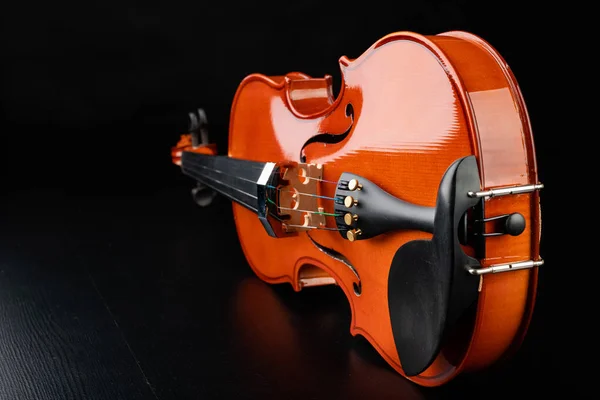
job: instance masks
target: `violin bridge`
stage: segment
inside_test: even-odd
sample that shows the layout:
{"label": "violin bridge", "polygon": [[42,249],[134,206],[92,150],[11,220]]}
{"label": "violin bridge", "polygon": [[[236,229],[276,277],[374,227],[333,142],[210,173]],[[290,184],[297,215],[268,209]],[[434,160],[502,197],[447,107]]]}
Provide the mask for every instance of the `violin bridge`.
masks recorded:
{"label": "violin bridge", "polygon": [[287,232],[293,232],[310,230],[325,226],[326,222],[323,206],[321,207],[318,195],[318,189],[322,176],[323,168],[321,164],[313,164],[299,163],[296,165],[286,167],[283,171],[282,177],[286,184],[280,187],[278,198],[279,213],[287,217],[282,224],[283,229]]}

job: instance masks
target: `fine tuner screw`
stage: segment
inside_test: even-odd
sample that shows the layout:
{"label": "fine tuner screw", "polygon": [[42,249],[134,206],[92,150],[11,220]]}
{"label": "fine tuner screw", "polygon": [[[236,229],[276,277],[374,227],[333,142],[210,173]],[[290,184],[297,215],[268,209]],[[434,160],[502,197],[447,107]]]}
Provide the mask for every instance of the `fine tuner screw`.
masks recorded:
{"label": "fine tuner screw", "polygon": [[358,180],[354,179],[351,179],[348,183],[348,188],[350,191],[361,190],[362,188],[362,184],[359,183]]}
{"label": "fine tuner screw", "polygon": [[346,224],[347,225],[352,225],[352,223],[358,219],[358,215],[356,214],[346,213],[344,216],[344,221]]}
{"label": "fine tuner screw", "polygon": [[347,231],[346,235],[347,239],[351,242],[355,241],[362,233],[363,232],[359,229],[353,229],[355,230],[351,230]]}
{"label": "fine tuner screw", "polygon": [[358,204],[358,200],[353,198],[352,196],[346,196],[344,200],[344,205],[348,208],[349,208]]}

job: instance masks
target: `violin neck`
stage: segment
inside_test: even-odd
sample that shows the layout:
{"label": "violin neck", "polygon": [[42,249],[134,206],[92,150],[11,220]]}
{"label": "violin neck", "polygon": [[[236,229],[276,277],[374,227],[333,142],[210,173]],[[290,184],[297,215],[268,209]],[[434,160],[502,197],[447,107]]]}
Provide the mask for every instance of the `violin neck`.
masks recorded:
{"label": "violin neck", "polygon": [[268,163],[231,158],[227,156],[221,156],[201,154],[184,151],[181,156],[181,167],[184,174],[211,188],[217,192],[227,197],[231,200],[247,208],[256,213],[258,212],[257,189],[257,183]]}

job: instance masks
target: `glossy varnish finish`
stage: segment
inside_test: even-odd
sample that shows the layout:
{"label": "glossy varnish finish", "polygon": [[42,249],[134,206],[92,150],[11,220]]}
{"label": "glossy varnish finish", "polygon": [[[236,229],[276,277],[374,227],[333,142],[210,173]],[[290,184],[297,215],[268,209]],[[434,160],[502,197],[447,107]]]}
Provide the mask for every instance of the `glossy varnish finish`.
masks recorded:
{"label": "glossy varnish finish", "polygon": [[[515,79],[501,57],[482,39],[463,32],[453,32],[427,37],[408,32],[399,32],[382,38],[357,59],[340,58],[340,64],[343,80],[340,93],[334,98],[330,77],[312,78],[299,72],[272,77],[255,74],[247,77],[240,85],[232,105],[228,156],[262,162],[288,160],[324,164],[323,180],[336,182],[342,172],[352,172],[365,177],[400,199],[424,206],[434,206],[440,181],[447,167],[461,156],[476,155],[479,165],[483,189],[537,182],[534,148],[527,113]],[[254,213],[234,203],[233,209],[241,245],[251,267],[260,278],[269,283],[290,282],[296,290],[301,290],[306,277],[333,278],[348,298],[352,312],[351,333],[363,335],[390,365],[403,375],[402,365],[393,340],[387,297],[389,270],[392,258],[399,247],[410,240],[432,237],[427,233],[414,231],[392,232],[365,241],[348,242],[335,231],[315,230],[282,240],[269,237]],[[433,386],[445,383],[461,371],[485,367],[517,348],[527,328],[535,297],[537,269],[484,276],[481,281],[477,311],[468,322],[466,333],[444,348],[433,364],[421,374],[410,379],[422,385]],[[539,258],[539,204],[538,193],[489,199],[485,203],[486,217],[518,211],[526,217],[528,227],[520,237],[505,236],[489,238],[483,266]],[[343,254],[354,267],[355,271],[321,251],[315,243]],[[314,142],[302,147],[319,133],[343,139],[335,143]],[[322,196],[334,196],[335,184],[323,182],[320,188]],[[329,212],[333,211],[332,201],[322,200],[321,205]],[[335,228],[335,221],[328,216],[327,226]],[[321,283],[331,283],[333,279],[321,279]]]}

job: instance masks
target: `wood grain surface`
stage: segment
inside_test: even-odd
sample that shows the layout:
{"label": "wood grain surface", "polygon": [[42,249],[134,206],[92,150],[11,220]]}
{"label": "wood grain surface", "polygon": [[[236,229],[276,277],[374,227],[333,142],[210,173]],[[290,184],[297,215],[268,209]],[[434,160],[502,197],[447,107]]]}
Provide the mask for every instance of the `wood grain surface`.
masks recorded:
{"label": "wood grain surface", "polygon": [[87,269],[82,236],[77,234],[73,219],[78,216],[60,204],[38,209],[35,197],[15,195],[9,199],[3,198],[0,216],[0,400],[128,400],[151,399],[155,397],[133,352]]}

